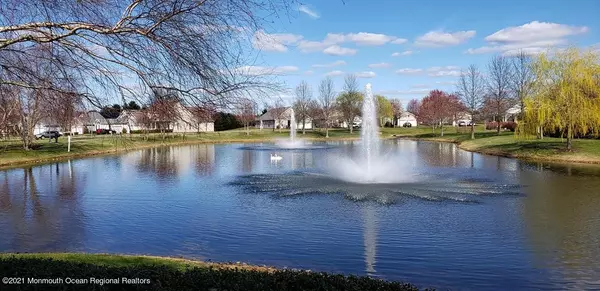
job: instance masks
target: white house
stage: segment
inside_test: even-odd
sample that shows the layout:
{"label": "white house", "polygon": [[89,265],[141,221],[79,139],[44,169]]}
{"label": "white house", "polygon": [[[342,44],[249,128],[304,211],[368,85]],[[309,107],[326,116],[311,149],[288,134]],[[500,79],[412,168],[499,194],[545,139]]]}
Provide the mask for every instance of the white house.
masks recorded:
{"label": "white house", "polygon": [[145,118],[143,110],[126,110],[122,111],[119,117],[113,121],[114,130],[120,132],[123,128],[127,132],[131,131],[148,130],[156,130],[161,128],[170,129],[175,133],[198,132],[214,132],[214,122],[202,122],[194,118],[191,108],[185,107],[180,102],[175,105],[177,117],[170,121],[161,121],[152,122],[153,117],[150,115]]}
{"label": "white house", "polygon": [[[292,107],[283,107],[279,108],[274,108],[270,109],[265,113],[257,118],[257,122],[256,127],[265,129],[282,128],[290,128],[291,122]],[[304,124],[305,129],[313,129],[312,121],[310,118],[307,118]],[[303,123],[295,115],[297,129],[300,130],[303,128]],[[281,115],[278,117],[277,115]]]}
{"label": "white house", "polygon": [[82,112],[76,113],[72,123],[71,128],[62,128],[57,122],[50,118],[45,118],[36,124],[34,128],[34,134],[39,134],[48,131],[70,132],[74,134],[83,134],[87,132],[92,132],[98,129],[109,129],[109,124],[107,120],[101,115],[96,111],[90,111],[88,112]]}
{"label": "white house", "polygon": [[407,111],[403,111],[400,117],[397,121],[398,126],[404,126],[405,123],[409,123],[412,127],[416,127],[418,124],[416,116],[412,113]]}
{"label": "white house", "polygon": [[517,116],[521,113],[521,110],[519,104],[516,105],[512,107],[507,110],[505,115],[503,119],[504,122],[511,120],[514,120],[515,122],[519,121],[517,120]]}
{"label": "white house", "polygon": [[469,124],[472,120],[472,115],[467,112],[459,112],[454,118],[452,122],[453,127],[454,126],[458,126],[459,121],[460,122],[464,122],[465,124]]}
{"label": "white house", "polygon": [[34,128],[34,134],[38,134],[47,131],[51,131],[70,132],[79,134],[90,133],[94,132],[99,129],[110,129],[120,133],[126,133],[145,129],[152,130],[163,128],[171,129],[175,132],[179,133],[188,132],[214,132],[214,122],[197,122],[190,109],[178,103],[176,108],[178,117],[175,120],[167,122],[152,122],[152,116],[149,115],[144,125],[143,110],[123,110],[118,118],[105,118],[97,111],[91,111],[78,113],[74,119],[71,129],[63,128],[49,118],[41,120]]}

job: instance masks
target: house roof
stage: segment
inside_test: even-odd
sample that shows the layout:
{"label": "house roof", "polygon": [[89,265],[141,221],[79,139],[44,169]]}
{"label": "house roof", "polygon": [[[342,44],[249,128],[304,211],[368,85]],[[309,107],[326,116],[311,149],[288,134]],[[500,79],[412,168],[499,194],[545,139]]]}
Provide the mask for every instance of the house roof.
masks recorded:
{"label": "house roof", "polygon": [[412,113],[407,111],[403,111],[400,117],[401,118],[416,118],[415,114]]}
{"label": "house roof", "polygon": [[292,107],[277,107],[279,108],[274,108],[267,110],[267,112],[262,115],[258,117],[258,120],[263,120],[261,121],[270,120],[275,120],[277,110],[283,110],[284,114],[284,117],[287,112]]}

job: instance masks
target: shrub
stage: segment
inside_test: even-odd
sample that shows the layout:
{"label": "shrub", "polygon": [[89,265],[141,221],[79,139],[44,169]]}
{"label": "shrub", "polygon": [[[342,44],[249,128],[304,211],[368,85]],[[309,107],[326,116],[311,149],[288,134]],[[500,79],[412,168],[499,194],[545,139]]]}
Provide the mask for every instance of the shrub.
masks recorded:
{"label": "shrub", "polygon": [[125,128],[123,128],[122,131],[123,134],[126,134],[127,133],[127,129]]}
{"label": "shrub", "polygon": [[517,123],[512,121],[508,121],[510,122],[502,122],[501,124],[501,128],[506,130],[510,130],[510,131],[514,132],[517,126]]}
{"label": "shrub", "polygon": [[[131,263],[126,265],[120,264],[116,266],[109,263],[101,263],[97,264],[80,262],[73,260],[60,260],[44,258],[4,256],[0,258],[0,273],[6,277],[43,278],[129,278],[150,279],[150,284],[116,285],[110,284],[87,286],[97,290],[267,290],[413,290],[420,290],[413,285],[396,282],[391,282],[365,277],[348,276],[289,270],[278,270],[270,272],[240,268],[196,267],[178,268],[168,265],[154,264],[150,265]],[[74,284],[55,284],[49,285],[23,284],[12,286],[20,290],[81,290],[83,286]]]}
{"label": "shrub", "polygon": [[391,122],[387,121],[384,126],[385,127],[393,127],[393,124]]}
{"label": "shrub", "polygon": [[486,130],[493,130],[497,129],[498,123],[494,121],[490,122],[486,122],[485,126]]}

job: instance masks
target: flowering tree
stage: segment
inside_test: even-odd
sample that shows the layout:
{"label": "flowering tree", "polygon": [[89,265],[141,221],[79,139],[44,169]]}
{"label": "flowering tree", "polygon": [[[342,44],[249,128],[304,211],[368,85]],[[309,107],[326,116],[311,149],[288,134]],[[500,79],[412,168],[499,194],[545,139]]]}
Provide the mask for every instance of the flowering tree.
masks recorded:
{"label": "flowering tree", "polygon": [[457,96],[453,94],[448,94],[439,90],[433,90],[422,100],[420,108],[420,117],[424,122],[432,124],[434,129],[436,124],[440,126],[440,135],[443,136],[444,132],[443,125],[451,120],[458,112],[464,108]]}

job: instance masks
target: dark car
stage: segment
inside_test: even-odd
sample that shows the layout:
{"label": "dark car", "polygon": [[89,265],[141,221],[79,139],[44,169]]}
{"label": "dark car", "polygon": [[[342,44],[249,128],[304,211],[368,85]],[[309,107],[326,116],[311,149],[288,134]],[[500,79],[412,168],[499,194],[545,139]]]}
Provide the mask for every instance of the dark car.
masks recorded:
{"label": "dark car", "polygon": [[405,122],[403,125],[403,127],[412,127],[412,124],[409,122]]}
{"label": "dark car", "polygon": [[467,122],[463,121],[459,121],[458,124],[459,127],[462,127],[467,126]]}
{"label": "dark car", "polygon": [[97,129],[96,132],[96,134],[116,134],[116,131],[115,130],[105,129]]}
{"label": "dark car", "polygon": [[60,132],[56,131],[45,131],[45,132],[38,134],[35,135],[36,139],[47,138],[56,138],[62,136],[62,135]]}

